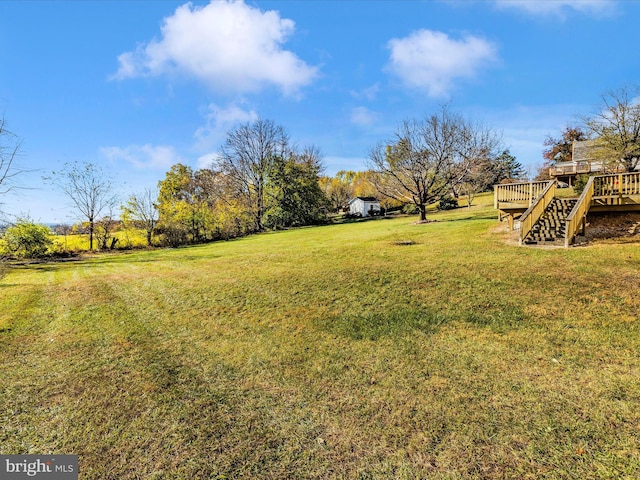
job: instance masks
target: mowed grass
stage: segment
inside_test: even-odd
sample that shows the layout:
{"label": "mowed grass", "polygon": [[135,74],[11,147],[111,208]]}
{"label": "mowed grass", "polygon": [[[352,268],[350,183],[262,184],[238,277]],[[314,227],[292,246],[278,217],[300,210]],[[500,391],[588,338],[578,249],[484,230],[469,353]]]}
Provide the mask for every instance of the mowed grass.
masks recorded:
{"label": "mowed grass", "polygon": [[443,479],[470,478],[640,478],[640,244],[608,242],[566,250],[523,248],[510,245],[485,197],[481,206],[430,215],[436,222],[416,226],[409,217],[277,232],[203,246],[92,257],[77,261],[13,267],[0,282],[0,454],[73,453],[80,455],[80,479],[355,478]]}

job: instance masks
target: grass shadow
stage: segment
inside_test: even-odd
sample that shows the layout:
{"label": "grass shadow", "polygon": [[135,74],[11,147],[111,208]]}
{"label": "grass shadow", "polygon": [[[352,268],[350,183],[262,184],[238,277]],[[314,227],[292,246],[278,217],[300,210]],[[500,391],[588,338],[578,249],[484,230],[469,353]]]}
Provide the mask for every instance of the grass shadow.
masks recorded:
{"label": "grass shadow", "polygon": [[528,323],[528,320],[522,308],[517,306],[508,305],[497,309],[485,310],[474,310],[468,313],[464,318],[465,322],[481,327],[487,327],[496,333],[501,333],[518,328]]}
{"label": "grass shadow", "polygon": [[382,337],[388,337],[399,336],[417,330],[428,334],[433,333],[442,325],[447,322],[446,318],[440,314],[421,310],[405,309],[396,311],[338,315],[329,318],[317,319],[313,322],[315,327],[326,332],[355,340],[376,340]]}

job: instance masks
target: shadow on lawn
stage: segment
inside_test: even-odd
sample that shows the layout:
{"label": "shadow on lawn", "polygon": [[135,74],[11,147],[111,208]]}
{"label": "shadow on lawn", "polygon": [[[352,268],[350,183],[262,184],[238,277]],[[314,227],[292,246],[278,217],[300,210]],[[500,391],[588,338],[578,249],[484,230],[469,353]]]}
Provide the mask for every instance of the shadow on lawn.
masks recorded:
{"label": "shadow on lawn", "polygon": [[314,321],[315,327],[324,331],[356,340],[376,340],[382,337],[401,335],[416,330],[426,333],[433,333],[443,324],[447,322],[446,318],[442,315],[421,310],[406,309],[397,311],[383,312],[376,312],[361,314],[355,314],[339,315]]}
{"label": "shadow on lawn", "polygon": [[419,331],[425,334],[433,334],[442,326],[452,321],[460,320],[474,325],[479,328],[488,328],[499,334],[529,324],[528,320],[522,309],[517,306],[504,306],[499,308],[481,310],[475,309],[468,311],[443,313],[437,312],[431,312],[419,309],[404,309],[396,311],[338,315],[321,319],[317,319],[313,322],[315,327],[326,332],[355,340],[376,340],[382,337],[400,336],[415,331]]}

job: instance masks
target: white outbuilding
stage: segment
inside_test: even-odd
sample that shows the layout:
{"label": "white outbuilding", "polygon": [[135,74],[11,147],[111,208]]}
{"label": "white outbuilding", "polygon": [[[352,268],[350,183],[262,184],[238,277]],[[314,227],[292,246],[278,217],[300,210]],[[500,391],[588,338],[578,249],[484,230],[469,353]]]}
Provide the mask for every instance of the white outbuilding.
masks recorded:
{"label": "white outbuilding", "polygon": [[379,215],[381,210],[380,203],[375,197],[354,197],[349,203],[349,213],[352,215],[359,215],[363,217],[366,217],[374,215]]}

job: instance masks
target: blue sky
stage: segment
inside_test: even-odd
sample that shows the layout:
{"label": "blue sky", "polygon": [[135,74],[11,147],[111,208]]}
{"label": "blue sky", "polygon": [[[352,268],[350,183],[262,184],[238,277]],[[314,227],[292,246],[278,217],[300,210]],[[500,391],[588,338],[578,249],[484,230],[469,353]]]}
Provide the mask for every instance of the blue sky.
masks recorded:
{"label": "blue sky", "polygon": [[369,149],[391,135],[401,120],[426,116],[448,103],[451,109],[502,133],[505,145],[532,173],[542,162],[541,153],[546,135],[558,136],[565,126],[576,123],[577,116],[595,112],[605,91],[637,83],[640,76],[640,3],[633,1],[581,0],[391,1],[305,0],[236,2],[114,1],[0,1],[0,108],[11,130],[23,139],[21,166],[35,171],[21,176],[23,190],[0,199],[4,213],[27,214],[41,222],[77,222],[68,201],[40,178],[72,161],[97,163],[112,175],[122,198],[156,185],[173,163],[181,162],[196,168],[208,166],[229,129],[259,117],[282,124],[299,146],[315,145],[323,151],[327,175],[342,169],[364,169]]}

